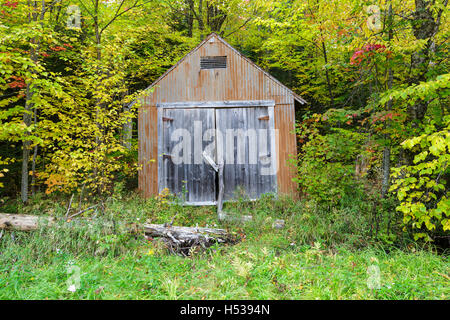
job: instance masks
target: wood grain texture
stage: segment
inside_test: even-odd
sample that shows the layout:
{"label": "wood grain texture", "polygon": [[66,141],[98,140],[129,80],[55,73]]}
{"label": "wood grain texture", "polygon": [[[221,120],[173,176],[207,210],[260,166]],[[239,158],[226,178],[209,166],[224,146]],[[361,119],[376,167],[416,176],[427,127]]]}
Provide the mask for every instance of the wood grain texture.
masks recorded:
{"label": "wood grain texture", "polygon": [[167,244],[169,249],[174,253],[185,255],[185,256],[190,255],[192,249],[200,248],[206,248],[216,243],[225,244],[223,243],[236,244],[240,239],[236,234],[228,232],[227,230],[201,227],[188,227],[167,225],[145,224],[144,229],[146,237],[150,239],[157,237],[162,238]]}
{"label": "wood grain texture", "polygon": [[16,214],[0,214],[0,229],[9,229],[23,231],[29,231],[36,230],[39,226],[41,224],[46,226],[50,225],[54,223],[55,219],[50,217],[43,217],[30,215]]}
{"label": "wood grain texture", "polygon": [[[163,147],[162,151],[164,155],[161,171],[162,177],[160,188],[167,188],[172,193],[187,202],[198,203],[208,203],[216,200],[215,170],[210,166],[204,164],[202,153],[210,142],[203,140],[203,136],[206,131],[215,129],[215,118],[214,109],[200,108],[202,109],[164,109],[163,116],[174,119],[173,121],[163,123]],[[213,155],[216,150],[212,150]],[[171,154],[171,156],[165,156]]]}
{"label": "wood grain texture", "polygon": [[272,159],[274,156],[272,150],[271,128],[269,121],[259,121],[258,118],[268,116],[268,107],[258,107],[254,108],[234,108],[216,109],[216,116],[217,130],[222,133],[224,143],[221,143],[221,152],[218,152],[219,163],[224,163],[224,200],[229,200],[234,199],[240,196],[236,191],[241,191],[243,195],[251,199],[257,199],[263,194],[276,192],[276,172],[271,172]]}

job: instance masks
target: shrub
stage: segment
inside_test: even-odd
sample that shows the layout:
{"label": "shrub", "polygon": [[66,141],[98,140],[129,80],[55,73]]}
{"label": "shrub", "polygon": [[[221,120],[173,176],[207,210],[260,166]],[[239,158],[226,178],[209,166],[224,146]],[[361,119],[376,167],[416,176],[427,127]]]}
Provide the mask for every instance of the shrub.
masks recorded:
{"label": "shrub", "polygon": [[416,240],[420,238],[430,241],[433,235],[442,234],[449,236],[450,224],[450,200],[447,196],[447,188],[449,176],[450,152],[450,116],[445,116],[444,121],[444,127],[440,131],[433,121],[425,128],[425,133],[421,135],[407,140],[402,143],[403,148],[411,150],[416,154],[412,165],[407,165],[392,169],[393,182],[391,189],[396,195],[401,204],[396,209],[403,214],[403,221],[405,228],[410,228],[415,232],[414,236]]}
{"label": "shrub", "polygon": [[301,123],[297,127],[297,134],[299,141],[302,145],[299,152],[297,166],[298,170],[298,174],[294,181],[299,183],[302,190],[310,197],[320,202],[324,202],[334,204],[338,203],[345,197],[350,196],[352,197],[361,190],[361,182],[354,178],[355,165],[355,161],[358,155],[362,153],[361,146],[366,138],[363,134],[340,128],[331,128],[327,134],[321,133],[320,127],[321,115],[313,115],[312,117]]}

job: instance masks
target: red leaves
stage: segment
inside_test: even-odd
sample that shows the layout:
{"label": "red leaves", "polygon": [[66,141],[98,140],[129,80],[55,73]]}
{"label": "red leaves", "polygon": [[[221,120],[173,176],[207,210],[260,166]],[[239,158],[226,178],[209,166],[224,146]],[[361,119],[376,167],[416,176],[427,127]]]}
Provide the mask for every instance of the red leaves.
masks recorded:
{"label": "red leaves", "polygon": [[363,50],[367,52],[372,51],[377,51],[381,49],[381,51],[386,49],[387,48],[383,45],[377,44],[368,44],[363,47]]}
{"label": "red leaves", "polygon": [[67,43],[63,43],[65,44],[62,44],[62,46],[58,46],[50,47],[50,50],[55,51],[53,52],[66,51],[67,49],[68,48],[73,48],[73,46]]}
{"label": "red leaves", "polygon": [[353,114],[347,114],[345,117],[350,119],[345,122],[348,126],[349,125],[354,121],[352,120],[358,116],[359,115],[355,113]]}
{"label": "red leaves", "polygon": [[66,48],[62,46],[57,46],[53,47],[50,47],[50,50],[57,52],[58,51],[66,51]]}
{"label": "red leaves", "polygon": [[7,84],[11,88],[24,88],[26,87],[25,80],[24,82],[23,78],[15,76],[14,76],[9,77],[15,81],[13,81]]}
{"label": "red leaves", "polygon": [[[7,0],[3,4],[4,7],[7,7],[11,9],[15,9],[17,7],[18,3],[19,2],[14,2]],[[3,15],[5,17],[11,17],[12,15],[4,10],[1,10],[1,15]]]}
{"label": "red leaves", "polygon": [[362,48],[361,48],[354,52],[354,53],[350,59],[350,64],[353,65],[359,65],[366,57],[370,57],[379,52],[383,52],[386,48],[384,45],[378,44],[367,44]]}
{"label": "red leaves", "polygon": [[[62,46],[58,46],[50,47],[49,49],[54,52],[66,51],[69,48],[73,48],[73,46],[67,43],[63,43]],[[43,52],[39,53],[44,57],[48,57],[51,55],[45,52]]]}
{"label": "red leaves", "polygon": [[350,59],[350,64],[353,65],[358,65],[362,62],[364,55],[364,51],[362,50],[358,50],[354,52],[354,53]]}
{"label": "red leaves", "polygon": [[379,121],[383,122],[389,120],[387,119],[391,120],[395,117],[398,117],[402,115],[398,113],[389,112],[385,114],[380,116],[374,116],[372,119],[372,124],[373,124]]}
{"label": "red leaves", "polygon": [[2,5],[12,8],[16,8],[18,4],[18,2],[11,2],[8,0],[6,0],[4,4]]}

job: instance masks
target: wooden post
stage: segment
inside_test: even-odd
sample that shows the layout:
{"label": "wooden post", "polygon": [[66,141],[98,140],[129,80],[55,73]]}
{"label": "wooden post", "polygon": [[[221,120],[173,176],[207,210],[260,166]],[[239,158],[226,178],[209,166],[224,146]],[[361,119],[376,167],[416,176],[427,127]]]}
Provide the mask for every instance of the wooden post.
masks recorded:
{"label": "wooden post", "polygon": [[220,221],[221,219],[221,217],[223,205],[224,187],[224,182],[223,175],[224,165],[222,164],[221,163],[218,167],[218,174],[219,190],[217,204],[217,211],[219,219]]}

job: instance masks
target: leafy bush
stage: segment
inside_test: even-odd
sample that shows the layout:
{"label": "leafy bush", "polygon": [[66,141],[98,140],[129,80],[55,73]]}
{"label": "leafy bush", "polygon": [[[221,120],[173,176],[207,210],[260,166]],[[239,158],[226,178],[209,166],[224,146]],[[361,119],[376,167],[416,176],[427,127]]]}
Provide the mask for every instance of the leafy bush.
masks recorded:
{"label": "leafy bush", "polygon": [[364,134],[340,128],[331,128],[327,134],[321,134],[321,115],[314,115],[297,126],[297,133],[299,140],[302,145],[298,157],[298,174],[295,181],[299,183],[302,189],[307,195],[320,202],[326,202],[334,204],[339,203],[342,198],[349,196],[353,196],[361,190],[361,183],[354,178],[355,166],[355,161],[358,155],[362,153],[362,148],[361,146],[366,138]]}
{"label": "leafy bush", "polygon": [[450,200],[447,195],[449,174],[450,154],[450,116],[445,116],[444,121],[444,127],[440,130],[433,121],[425,128],[425,133],[421,135],[407,140],[402,143],[403,148],[412,150],[416,154],[412,165],[407,165],[397,168],[393,168],[392,176],[394,179],[391,189],[396,195],[401,204],[396,209],[402,213],[405,226],[414,230],[416,239],[423,238],[427,240],[432,240],[431,234],[442,233],[448,234],[450,227]]}

